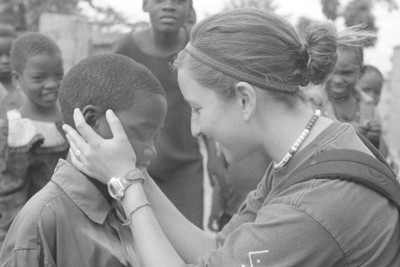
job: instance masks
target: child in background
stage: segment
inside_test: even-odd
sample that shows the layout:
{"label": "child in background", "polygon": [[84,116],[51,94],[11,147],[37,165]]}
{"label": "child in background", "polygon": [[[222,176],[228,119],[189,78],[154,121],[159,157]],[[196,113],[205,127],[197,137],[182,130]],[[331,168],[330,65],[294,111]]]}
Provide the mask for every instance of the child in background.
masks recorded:
{"label": "child in background", "polygon": [[370,96],[373,100],[376,107],[377,106],[379,102],[382,90],[384,79],[382,73],[375,67],[371,65],[365,65],[364,68],[364,72],[359,80],[356,85],[356,88]]}
{"label": "child in background", "polygon": [[360,47],[338,45],[338,59],[334,71],[328,77],[324,85],[326,97],[323,100],[322,105],[314,104],[323,108],[323,115],[329,118],[352,124],[357,131],[366,137],[379,149],[381,134],[381,123],[375,105],[371,98],[364,93],[356,90],[356,84],[363,72],[363,49]]}
{"label": "child in background", "polygon": [[11,63],[17,84],[23,90],[27,97],[22,106],[18,109],[9,110],[6,115],[6,119],[0,121],[0,210],[0,243],[2,243],[9,227],[16,215],[28,199],[38,191],[48,182],[59,159],[65,157],[69,146],[61,129],[61,114],[57,103],[59,86],[63,75],[63,66],[60,49],[50,38],[38,33],[27,33],[16,39],[11,49]]}
{"label": "child in background", "polygon": [[241,205],[245,200],[248,193],[256,189],[258,184],[261,180],[266,172],[268,164],[273,160],[265,154],[256,151],[240,161],[229,164],[215,142],[204,136],[206,147],[207,145],[207,166],[208,172],[213,189],[211,210],[208,222],[208,228],[213,231],[221,231],[223,228],[238,211]]}
{"label": "child in background", "polygon": [[[69,267],[85,266],[89,267],[106,266],[120,267],[124,266],[135,267],[141,266],[134,252],[134,241],[128,227],[122,225],[125,219],[119,208],[119,203],[110,197],[106,186],[76,170],[67,159],[60,161],[50,182],[24,206],[12,225],[0,254],[0,266],[60,266]],[[86,120],[96,132],[105,138],[111,138],[112,134],[106,120],[106,109],[113,109],[119,117],[129,138],[131,147],[135,148],[138,167],[146,168],[155,154],[154,141],[163,126],[166,112],[166,103],[163,89],[159,82],[147,68],[124,56],[111,54],[95,56],[84,60],[72,68],[65,77],[60,87],[60,104],[64,120],[73,126],[73,116],[75,107],[83,110]],[[84,155],[79,156],[82,160]]]}
{"label": "child in background", "polygon": [[25,100],[25,96],[23,92],[18,88],[16,88],[13,82],[11,65],[10,60],[10,50],[13,42],[17,37],[17,33],[11,25],[5,24],[0,24],[0,118],[4,118],[6,111],[15,108],[19,108]]}
{"label": "child in background", "polygon": [[[375,106],[379,104],[381,94],[384,80],[383,76],[379,69],[371,65],[364,65],[364,71],[361,77],[357,83],[356,87],[359,91],[363,92],[368,95],[372,98]],[[398,171],[398,166],[390,152],[390,149],[388,145],[388,142],[384,133],[381,136],[379,145],[379,149],[380,153],[384,156],[392,168],[397,174]]]}
{"label": "child in background", "polygon": [[171,67],[171,63],[179,51],[184,48],[188,40],[187,31],[183,28],[192,22],[188,21],[192,7],[192,0],[143,0],[143,11],[149,14],[151,27],[136,31],[128,34],[118,41],[115,47],[115,52],[127,56],[149,68],[161,83],[165,91],[168,107],[168,111],[165,123],[165,127],[156,143],[158,154],[148,171],[162,190],[173,203],[188,219],[199,227],[203,228],[203,178],[202,159],[197,139],[192,136],[190,126],[190,108],[185,102]]}

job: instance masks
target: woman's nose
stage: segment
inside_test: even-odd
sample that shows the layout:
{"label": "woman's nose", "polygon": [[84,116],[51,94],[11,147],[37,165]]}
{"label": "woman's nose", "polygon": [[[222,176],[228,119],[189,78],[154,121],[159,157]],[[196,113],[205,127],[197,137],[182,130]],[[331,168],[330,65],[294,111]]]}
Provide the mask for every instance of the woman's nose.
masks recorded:
{"label": "woman's nose", "polygon": [[196,137],[200,136],[201,132],[201,129],[199,125],[196,121],[196,120],[192,114],[191,121],[191,132],[194,137]]}

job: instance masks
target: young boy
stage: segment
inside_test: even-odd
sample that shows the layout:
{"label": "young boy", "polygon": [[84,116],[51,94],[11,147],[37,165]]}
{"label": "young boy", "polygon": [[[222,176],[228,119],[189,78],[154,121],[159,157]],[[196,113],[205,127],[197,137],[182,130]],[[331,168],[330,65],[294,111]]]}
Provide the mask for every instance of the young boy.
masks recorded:
{"label": "young boy", "polygon": [[[74,168],[68,160],[60,160],[50,182],[24,206],[11,227],[0,255],[0,266],[121,266],[140,266],[135,255],[132,255],[134,243],[129,228],[121,224],[125,219],[117,202],[110,197],[106,186],[84,175]],[[81,109],[87,121],[98,134],[105,138],[113,137],[104,115],[107,109],[112,109],[120,119],[136,153],[138,167],[147,167],[156,152],[153,143],[163,125],[166,113],[166,102],[162,86],[147,68],[124,56],[114,54],[95,56],[84,60],[72,68],[65,77],[61,85],[59,99],[64,121],[73,126],[73,113],[75,108]]]}
{"label": "young boy", "polygon": [[4,118],[6,111],[15,108],[19,108],[25,100],[25,95],[20,89],[15,87],[12,77],[12,72],[10,60],[10,52],[13,41],[17,38],[17,33],[11,25],[4,24],[0,24],[0,118]]}
{"label": "young boy", "polygon": [[165,127],[156,144],[158,154],[148,171],[162,190],[173,203],[188,219],[199,227],[203,225],[203,177],[202,160],[197,140],[191,135],[190,122],[190,109],[184,100],[170,65],[176,54],[185,47],[188,40],[184,26],[190,13],[192,5],[192,0],[143,0],[143,10],[149,14],[151,27],[131,33],[123,37],[116,45],[115,52],[129,57],[148,67],[159,80],[165,89],[168,107],[168,113],[165,123]]}
{"label": "young boy", "polygon": [[60,49],[50,38],[38,33],[27,33],[15,40],[11,49],[11,66],[17,83],[27,96],[25,101],[20,108],[7,111],[5,119],[0,121],[0,246],[3,241],[8,229],[16,215],[28,199],[38,191],[48,182],[59,159],[65,157],[69,146],[61,128],[61,117],[57,102],[58,91],[60,82],[63,76],[63,68]]}
{"label": "young boy", "polygon": [[[379,69],[371,65],[364,65],[364,71],[361,77],[357,83],[356,87],[359,91],[363,92],[371,97],[375,106],[379,104],[383,86],[384,78],[382,74]],[[389,163],[393,170],[397,173],[399,167],[394,160],[389,147],[388,142],[386,138],[385,133],[383,133],[379,142],[379,149],[380,153],[384,156]]]}
{"label": "young boy", "polygon": [[375,67],[371,65],[365,65],[364,67],[364,71],[361,77],[358,81],[356,85],[356,88],[361,91],[362,91],[368,95],[373,99],[375,106],[377,106],[379,102],[382,90],[384,79],[382,73]]}

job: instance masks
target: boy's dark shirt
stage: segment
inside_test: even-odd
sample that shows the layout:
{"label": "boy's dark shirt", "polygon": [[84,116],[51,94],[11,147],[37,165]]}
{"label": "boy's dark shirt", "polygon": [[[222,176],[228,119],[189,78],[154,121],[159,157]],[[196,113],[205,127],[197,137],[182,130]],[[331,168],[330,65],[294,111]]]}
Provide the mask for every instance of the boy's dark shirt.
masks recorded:
{"label": "boy's dark shirt", "polygon": [[127,56],[144,65],[159,79],[166,93],[166,97],[168,108],[167,114],[163,129],[160,136],[156,142],[157,156],[152,162],[148,170],[150,174],[161,189],[172,202],[187,218],[198,226],[202,228],[203,208],[203,179],[202,158],[199,149],[198,141],[191,135],[191,112],[180,91],[176,76],[172,71],[171,63],[175,55],[163,57],[149,55],[144,53],[137,44],[134,39],[132,33],[123,37],[115,46],[115,52]]}
{"label": "boy's dark shirt", "polygon": [[123,217],[114,201],[111,206],[94,184],[65,160],[60,160],[51,181],[38,193],[29,200],[13,222],[0,253],[0,266],[81,266],[139,266],[136,255],[134,255],[133,238],[129,228],[121,224]]}

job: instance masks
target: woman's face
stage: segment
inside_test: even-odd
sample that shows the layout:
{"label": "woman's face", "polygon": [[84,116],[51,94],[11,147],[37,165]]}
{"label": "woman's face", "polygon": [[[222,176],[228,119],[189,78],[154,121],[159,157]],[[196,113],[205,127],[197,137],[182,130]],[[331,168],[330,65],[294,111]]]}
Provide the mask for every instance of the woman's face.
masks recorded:
{"label": "woman's face", "polygon": [[360,62],[360,59],[355,50],[338,50],[338,58],[337,63],[334,70],[328,77],[326,84],[326,89],[329,96],[335,99],[344,99],[348,97],[354,88],[357,82],[361,75],[361,70],[362,62]]}
{"label": "woman's face", "polygon": [[234,100],[225,100],[211,89],[200,85],[197,81],[192,78],[192,74],[182,66],[178,72],[178,82],[183,96],[191,108],[191,127],[192,135],[196,137],[203,135],[209,136],[219,143],[222,151],[229,162],[238,160],[243,157],[247,148],[246,141],[243,134],[245,127],[241,116],[240,109]]}

